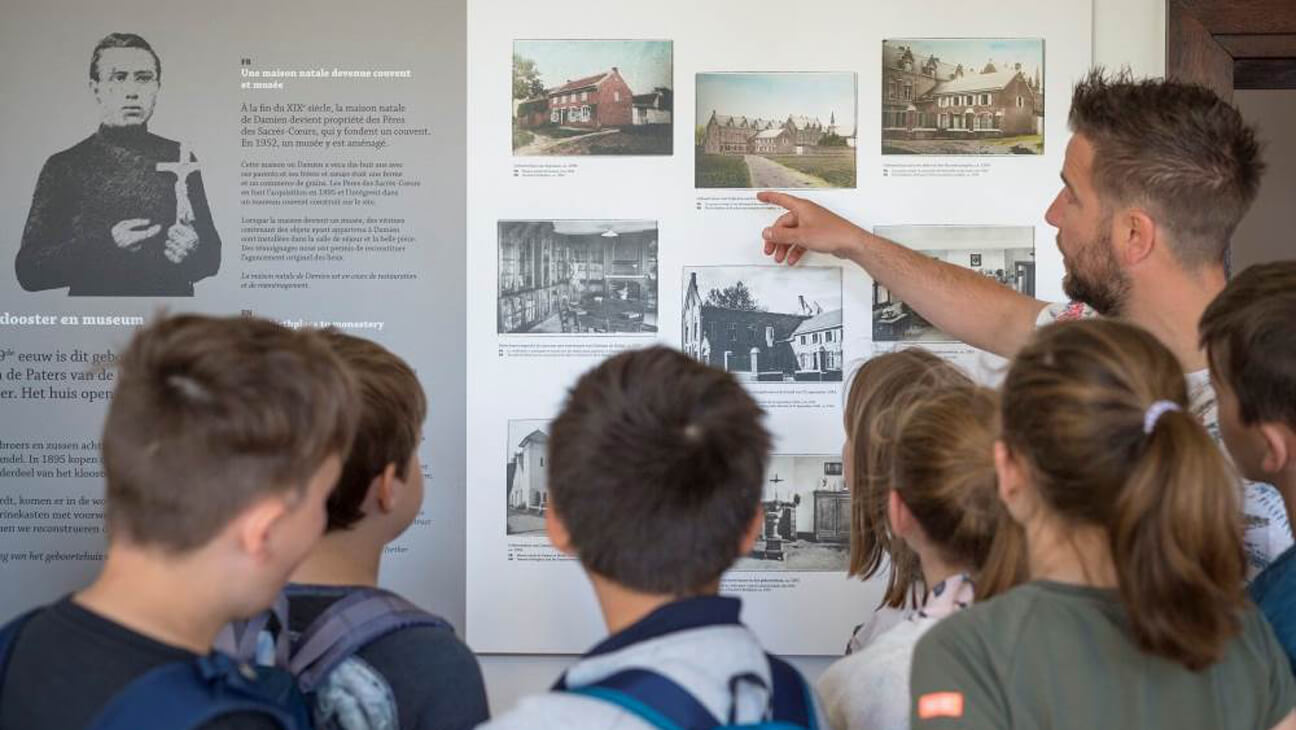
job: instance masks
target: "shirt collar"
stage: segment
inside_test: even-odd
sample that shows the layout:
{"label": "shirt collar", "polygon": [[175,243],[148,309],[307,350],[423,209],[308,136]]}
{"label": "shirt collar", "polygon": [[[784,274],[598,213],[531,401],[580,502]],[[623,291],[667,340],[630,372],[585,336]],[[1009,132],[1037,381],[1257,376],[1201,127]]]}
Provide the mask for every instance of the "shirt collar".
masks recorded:
{"label": "shirt collar", "polygon": [[585,654],[585,658],[605,655],[633,645],[675,632],[716,625],[740,625],[741,600],[737,598],[711,595],[681,599],[660,607],[630,626],[602,641]]}

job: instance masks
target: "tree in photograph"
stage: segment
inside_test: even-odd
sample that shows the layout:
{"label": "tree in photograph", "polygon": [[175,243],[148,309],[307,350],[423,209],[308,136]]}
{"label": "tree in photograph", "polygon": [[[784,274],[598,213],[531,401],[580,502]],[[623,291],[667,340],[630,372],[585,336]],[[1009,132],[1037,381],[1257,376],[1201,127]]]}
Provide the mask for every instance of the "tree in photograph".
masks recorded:
{"label": "tree in photograph", "polygon": [[544,94],[545,88],[535,61],[514,53],[513,58],[513,74],[512,95],[514,99],[530,99]]}
{"label": "tree in photograph", "polygon": [[712,289],[707,293],[706,304],[727,309],[745,311],[766,311],[766,308],[757,301],[749,289],[741,280],[732,285],[721,289]]}

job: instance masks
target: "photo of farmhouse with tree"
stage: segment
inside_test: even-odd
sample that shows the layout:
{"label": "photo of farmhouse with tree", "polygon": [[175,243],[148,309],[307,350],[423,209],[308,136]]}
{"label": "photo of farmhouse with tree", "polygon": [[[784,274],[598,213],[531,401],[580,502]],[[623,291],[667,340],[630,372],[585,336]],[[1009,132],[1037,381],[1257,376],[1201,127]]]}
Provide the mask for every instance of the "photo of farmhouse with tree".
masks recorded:
{"label": "photo of farmhouse with tree", "polygon": [[697,112],[695,132],[695,185],[700,188],[852,188],[856,186],[855,120],[856,98],[854,73],[709,73],[697,75]]}
{"label": "photo of farmhouse with tree", "polygon": [[755,383],[841,382],[843,365],[843,329],[840,267],[711,266],[684,269],[685,291],[682,312],[681,350],[702,362],[731,372],[741,381]]}
{"label": "photo of farmhouse with tree", "polygon": [[881,152],[885,154],[1042,154],[1044,141],[1043,39],[896,39],[883,41]]}
{"label": "photo of farmhouse with tree", "polygon": [[512,94],[512,146],[514,155],[668,155],[672,153],[673,102],[671,41],[520,40],[514,42]]}

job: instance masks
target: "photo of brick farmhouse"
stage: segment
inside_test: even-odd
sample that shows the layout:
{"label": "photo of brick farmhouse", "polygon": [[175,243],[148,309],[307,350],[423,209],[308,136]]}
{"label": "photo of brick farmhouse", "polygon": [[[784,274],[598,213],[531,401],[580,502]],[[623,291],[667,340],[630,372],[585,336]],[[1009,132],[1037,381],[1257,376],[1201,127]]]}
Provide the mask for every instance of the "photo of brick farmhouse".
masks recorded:
{"label": "photo of brick farmhouse", "polygon": [[883,154],[963,155],[968,154],[1043,154],[1044,107],[1044,45],[1042,39],[888,39],[882,43],[882,123],[881,141]]}
{"label": "photo of brick farmhouse", "polygon": [[529,220],[498,222],[498,296],[497,329],[498,334],[602,334],[655,333],[658,329],[657,223],[653,221],[619,220]]}
{"label": "photo of brick farmhouse", "polygon": [[681,350],[700,361],[733,373],[741,381],[755,383],[841,382],[843,364],[843,338],[841,268],[835,267],[712,266],[684,268]]}
{"label": "photo of brick farmhouse", "polygon": [[695,182],[697,188],[853,188],[856,184],[856,156],[854,147],[856,130],[856,81],[854,73],[706,73],[696,75]]}
{"label": "photo of brick farmhouse", "polygon": [[512,146],[514,155],[578,156],[583,155],[668,155],[672,154],[673,100],[672,41],[604,40],[516,40],[513,49],[512,109]]}
{"label": "photo of brick farmhouse", "polygon": [[[1035,297],[1036,269],[1033,226],[971,226],[903,225],[875,227],[875,234],[903,244],[928,256],[972,270],[1029,297]],[[958,341],[934,326],[878,282],[873,281],[873,341],[878,342],[907,342],[947,343]]]}

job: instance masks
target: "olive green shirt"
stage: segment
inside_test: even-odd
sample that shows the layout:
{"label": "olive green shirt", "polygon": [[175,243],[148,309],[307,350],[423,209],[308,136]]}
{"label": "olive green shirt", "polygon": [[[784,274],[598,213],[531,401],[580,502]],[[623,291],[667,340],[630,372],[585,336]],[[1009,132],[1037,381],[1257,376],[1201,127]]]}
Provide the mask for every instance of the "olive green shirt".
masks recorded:
{"label": "olive green shirt", "polygon": [[1198,672],[1139,649],[1133,640],[1124,609],[1116,591],[1036,580],[954,615],[932,628],[916,646],[911,677],[911,728],[925,730],[939,728],[1138,728],[1144,730],[1198,728],[1253,730],[1273,728],[1296,707],[1296,682],[1280,645],[1260,613],[1251,606],[1241,618],[1241,632],[1230,641],[1221,660]]}

